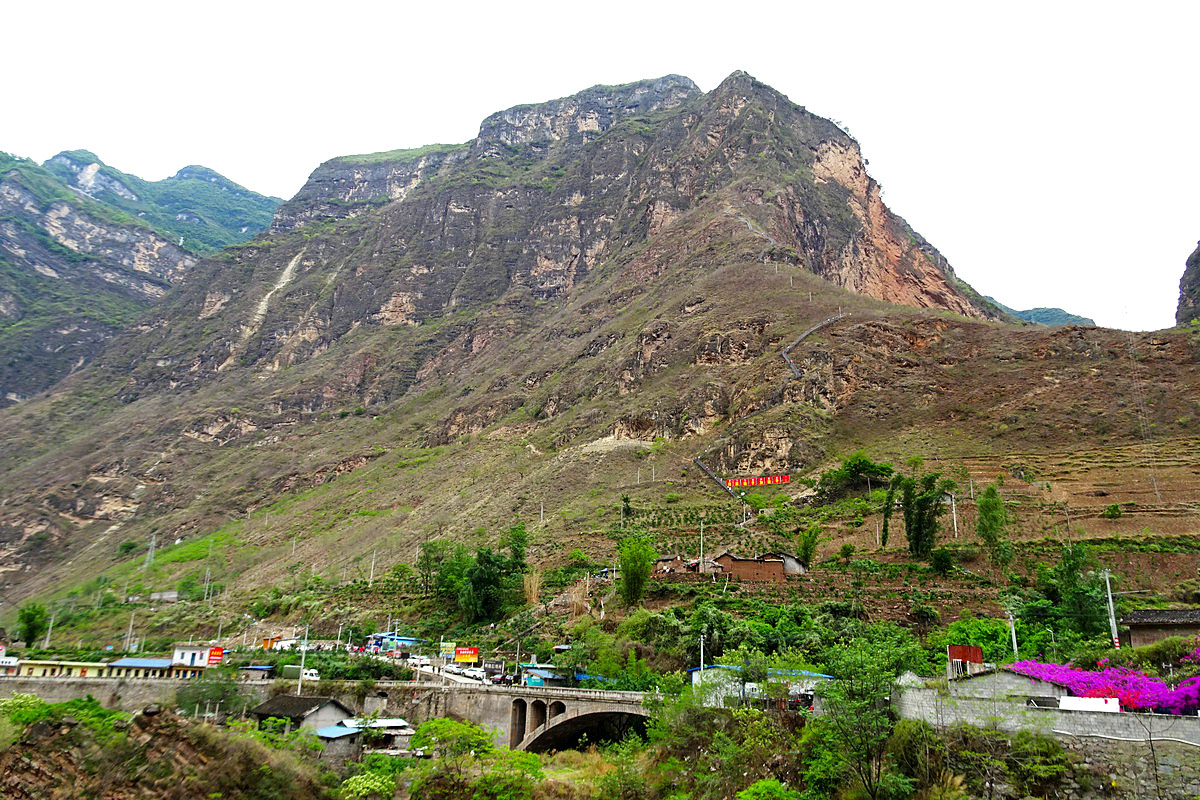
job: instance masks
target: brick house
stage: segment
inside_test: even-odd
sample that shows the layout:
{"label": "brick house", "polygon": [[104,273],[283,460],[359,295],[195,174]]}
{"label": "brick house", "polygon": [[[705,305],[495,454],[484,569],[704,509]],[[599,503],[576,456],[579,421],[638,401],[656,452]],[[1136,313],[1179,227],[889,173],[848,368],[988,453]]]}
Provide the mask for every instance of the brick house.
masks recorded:
{"label": "brick house", "polygon": [[1150,644],[1171,636],[1189,636],[1200,635],[1200,608],[1176,608],[1174,609],[1143,609],[1130,612],[1121,618],[1120,625],[1128,628],[1128,632],[1121,638],[1124,645],[1138,647]]}
{"label": "brick house", "polygon": [[785,565],[782,559],[744,558],[733,555],[727,551],[716,557],[715,562],[720,567],[722,572],[739,580],[758,581],[765,581],[783,583],[786,579]]}

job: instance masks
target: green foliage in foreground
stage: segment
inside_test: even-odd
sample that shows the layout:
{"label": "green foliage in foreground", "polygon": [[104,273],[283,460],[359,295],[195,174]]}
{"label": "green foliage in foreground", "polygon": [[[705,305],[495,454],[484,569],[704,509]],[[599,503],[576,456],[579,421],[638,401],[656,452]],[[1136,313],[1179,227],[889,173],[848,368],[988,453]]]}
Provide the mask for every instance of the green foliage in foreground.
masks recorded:
{"label": "green foliage in foreground", "polygon": [[30,724],[42,720],[58,721],[68,717],[74,718],[79,724],[93,733],[99,742],[107,743],[121,735],[116,723],[130,719],[130,714],[105,708],[90,695],[83,698],[57,703],[49,703],[32,694],[12,693],[7,699],[0,699],[0,721],[5,721],[18,732]]}
{"label": "green foliage in foreground", "polygon": [[444,719],[434,719],[421,724],[412,738],[412,747],[430,749],[436,757],[415,767],[410,792],[413,800],[459,800],[463,798],[485,798],[489,800],[517,800],[530,797],[534,788],[544,777],[539,757],[535,754],[493,747],[489,733],[473,723]]}

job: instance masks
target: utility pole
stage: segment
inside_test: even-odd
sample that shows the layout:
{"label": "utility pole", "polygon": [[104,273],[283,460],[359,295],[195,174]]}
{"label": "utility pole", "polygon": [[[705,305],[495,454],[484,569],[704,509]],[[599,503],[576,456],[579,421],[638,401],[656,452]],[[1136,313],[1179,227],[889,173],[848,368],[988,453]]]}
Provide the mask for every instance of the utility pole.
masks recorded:
{"label": "utility pole", "polygon": [[56,609],[53,609],[43,644],[43,649],[48,649],[49,647],[50,638],[55,620],[56,613]]}
{"label": "utility pole", "polygon": [[132,643],[133,627],[135,612],[131,612],[131,615],[126,638],[125,649],[127,653]]}
{"label": "utility pole", "polygon": [[373,578],[375,567],[376,558],[376,554],[377,550],[373,549],[369,580],[369,589],[373,584]]}
{"label": "utility pole", "polygon": [[1115,649],[1120,649],[1120,644],[1110,582],[1110,574],[1108,569],[1104,569],[1104,575],[1106,588],[1108,612],[1110,625],[1110,631]]}
{"label": "utility pole", "polygon": [[[706,571],[704,555],[704,521],[701,517],[700,524],[700,552],[699,573],[704,574]],[[703,647],[703,635],[701,638],[701,647]]]}
{"label": "utility pole", "polygon": [[1007,617],[1010,629],[1012,645],[1014,654],[1014,658],[1019,658],[1018,644],[1015,627],[1015,621],[1012,613],[1007,611]]}
{"label": "utility pole", "polygon": [[309,626],[306,626],[306,631],[303,645],[302,646],[302,656],[298,681],[297,692],[298,697],[302,695],[302,687],[304,675],[304,670],[307,648],[309,632]]}
{"label": "utility pole", "polygon": [[143,567],[143,572],[148,569],[152,562],[156,545],[156,533],[152,533],[151,543]]}
{"label": "utility pole", "polygon": [[221,635],[223,631],[223,618],[219,618],[219,625],[216,640],[217,644],[219,644],[221,639]]}
{"label": "utility pole", "polygon": [[345,623],[339,623],[339,627],[337,637],[337,645],[340,650],[340,639],[344,624]]}
{"label": "utility pole", "polygon": [[700,678],[701,684],[703,681],[703,672],[705,668],[704,649],[705,639],[705,635],[702,633],[699,638],[700,644],[700,662],[699,667],[701,674]]}
{"label": "utility pole", "polygon": [[955,539],[959,538],[957,519],[955,495],[951,492],[951,503],[953,524]]}

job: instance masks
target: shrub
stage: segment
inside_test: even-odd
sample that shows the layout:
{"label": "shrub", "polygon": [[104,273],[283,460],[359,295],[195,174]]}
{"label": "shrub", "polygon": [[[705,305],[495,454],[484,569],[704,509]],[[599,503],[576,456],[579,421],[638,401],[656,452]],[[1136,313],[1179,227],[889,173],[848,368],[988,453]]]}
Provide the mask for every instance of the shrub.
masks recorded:
{"label": "shrub", "polygon": [[1105,507],[1101,513],[1102,516],[1107,519],[1116,519],[1122,516],[1123,512],[1119,504],[1114,503]]}
{"label": "shrub", "polygon": [[761,779],[737,794],[737,800],[799,800],[801,794],[774,779]]}
{"label": "shrub", "polygon": [[943,576],[948,574],[954,566],[954,557],[952,553],[945,548],[938,548],[931,553],[931,566],[936,573]]}

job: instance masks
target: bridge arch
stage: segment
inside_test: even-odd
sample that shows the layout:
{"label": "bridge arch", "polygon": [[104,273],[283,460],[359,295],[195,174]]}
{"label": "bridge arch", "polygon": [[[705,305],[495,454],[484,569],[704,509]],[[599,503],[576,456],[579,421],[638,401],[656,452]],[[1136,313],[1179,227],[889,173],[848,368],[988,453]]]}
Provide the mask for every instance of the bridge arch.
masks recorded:
{"label": "bridge arch", "polygon": [[[582,736],[586,733],[590,742],[619,740],[632,732],[644,733],[648,714],[644,709],[633,707],[620,710],[585,711],[567,711],[564,704],[562,711],[549,717],[539,726],[530,726],[513,749],[541,752],[553,749],[568,749],[576,746]],[[562,703],[551,703],[552,707]]]}
{"label": "bridge arch", "polygon": [[517,748],[525,737],[527,718],[527,702],[521,698],[516,698],[511,702],[509,733],[509,748]]}

